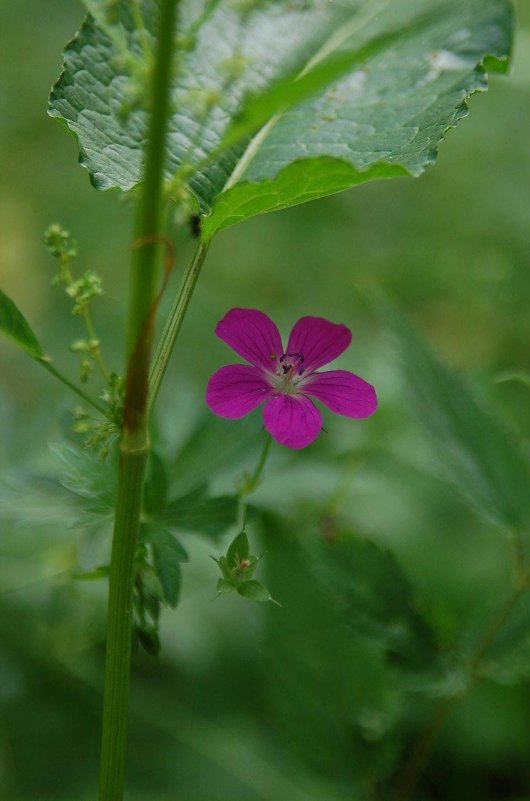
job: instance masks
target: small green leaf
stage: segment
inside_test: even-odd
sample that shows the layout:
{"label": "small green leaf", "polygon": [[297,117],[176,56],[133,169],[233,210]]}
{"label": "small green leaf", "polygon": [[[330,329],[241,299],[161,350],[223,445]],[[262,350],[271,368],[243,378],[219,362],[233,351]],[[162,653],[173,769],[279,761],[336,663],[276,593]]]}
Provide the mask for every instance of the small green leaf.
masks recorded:
{"label": "small green leaf", "polygon": [[247,560],[249,556],[249,543],[247,535],[245,531],[242,531],[235,537],[229,546],[226,555],[226,560],[229,568],[236,568],[243,560]]}
{"label": "small green leaf", "polygon": [[255,580],[251,580],[241,584],[237,587],[237,591],[241,596],[254,601],[262,603],[274,600],[265,586]]}
{"label": "small green leaf", "polygon": [[153,529],[151,536],[155,569],[163,591],[165,602],[172,608],[176,608],[179,599],[181,584],[181,571],[180,562],[187,560],[187,554],[172,534],[165,529]]}
{"label": "small green leaf", "polygon": [[221,556],[218,560],[215,560],[219,567],[223,576],[227,581],[231,581],[231,570],[228,565],[227,560],[225,556]]}
{"label": "small green leaf", "polygon": [[158,633],[155,627],[148,626],[144,627],[137,626],[135,630],[137,638],[144,650],[152,656],[157,657],[160,652],[160,641]]}
{"label": "small green leaf", "polygon": [[154,622],[157,623],[160,615],[161,603],[161,599],[158,594],[152,591],[149,591],[144,594],[143,600],[144,604],[144,609]]}
{"label": "small green leaf", "polygon": [[41,359],[44,355],[39,343],[29,324],[16,305],[0,289],[0,331],[12,339],[34,359]]}
{"label": "small green leaf", "polygon": [[223,578],[219,578],[217,584],[217,592],[219,595],[229,593],[236,591],[237,587],[235,584]]}

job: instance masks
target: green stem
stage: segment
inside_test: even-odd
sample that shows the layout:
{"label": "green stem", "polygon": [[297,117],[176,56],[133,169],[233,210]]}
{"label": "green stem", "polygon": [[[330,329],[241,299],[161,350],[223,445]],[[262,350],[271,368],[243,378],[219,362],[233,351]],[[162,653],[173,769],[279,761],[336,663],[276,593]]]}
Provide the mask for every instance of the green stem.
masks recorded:
{"label": "green stem", "polygon": [[[91,351],[92,356],[97,365],[100,372],[106,383],[109,383],[110,379],[110,373],[105,364],[98,344],[98,346]],[[90,339],[92,342],[99,341],[87,306],[83,308],[82,314],[85,326]]]}
{"label": "green stem", "polygon": [[146,159],[143,185],[138,204],[135,231],[135,240],[132,254],[127,347],[129,356],[133,353],[149,316],[155,293],[157,273],[152,264],[158,263],[161,249],[164,245],[162,230],[165,200],[163,189],[164,169],[166,157],[166,140],[167,122],[170,111],[170,89],[173,45],[175,36],[176,8],[177,0],[160,0],[159,9],[158,49],[150,94],[151,122],[146,151]]}
{"label": "green stem", "polygon": [[69,380],[48,361],[47,357],[40,357],[36,359],[45,369],[81,398],[102,414],[106,416],[106,411],[104,407],[90,397],[80,388]]}
{"label": "green stem", "polygon": [[253,473],[249,476],[245,476],[239,491],[238,506],[238,513],[237,517],[238,529],[242,530],[245,525],[245,521],[247,506],[247,498],[258,486],[261,480],[263,471],[268,458],[272,442],[272,438],[267,432],[263,445],[259,460]]}
{"label": "green stem", "polygon": [[156,284],[161,242],[163,245],[163,183],[172,68],[172,56],[175,37],[177,0],[160,0],[156,57],[150,90],[151,114],[142,191],[138,203],[131,266],[131,281],[127,338],[127,363],[123,429],[120,447],[119,480],[109,579],[108,623],[99,801],[122,801],[123,794],[127,737],[128,698],[137,542],[145,468],[149,452],[147,400],[149,366],[156,305]]}
{"label": "green stem", "polygon": [[144,472],[148,451],[145,449],[135,454],[122,454],[115,524],[112,546],[108,612],[107,646],[101,755],[99,797],[100,801],[121,801],[123,793],[127,736],[128,697],[132,632],[132,613],[135,573],[137,532],[141,503]]}
{"label": "green stem", "polygon": [[155,401],[177,337],[198,278],[209,247],[209,241],[200,241],[193,257],[185,272],[181,284],[159,340],[154,357],[149,382],[149,397],[148,406],[150,410]]}

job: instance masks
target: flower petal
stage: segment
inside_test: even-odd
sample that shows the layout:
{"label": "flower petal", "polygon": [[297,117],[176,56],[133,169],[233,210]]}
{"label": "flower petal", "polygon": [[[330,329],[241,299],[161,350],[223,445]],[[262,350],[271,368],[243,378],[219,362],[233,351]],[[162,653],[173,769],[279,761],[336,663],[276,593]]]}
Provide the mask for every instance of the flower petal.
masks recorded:
{"label": "flower petal", "polygon": [[318,317],[306,316],[297,321],[290,334],[287,350],[288,353],[298,353],[303,355],[305,371],[312,371],[338,357],[351,343],[352,335],[350,330],[342,324],[335,324],[323,318]]}
{"label": "flower petal", "polygon": [[378,404],[375,388],[363,379],[356,375],[347,371],[337,370],[313,374],[297,389],[301,392],[315,397],[336,413],[355,418],[365,418],[374,413]]}
{"label": "flower petal", "polygon": [[213,412],[220,416],[234,419],[242,417],[258,406],[272,390],[270,385],[265,381],[262,371],[252,365],[232,364],[221,368],[213,374],[208,383],[206,393],[206,400],[208,405]]}
{"label": "flower petal", "polygon": [[263,414],[266,429],[281,444],[291,448],[303,448],[310,444],[319,434],[322,426],[322,417],[320,412],[310,399],[305,397],[283,394],[279,394],[270,398],[266,404]]}
{"label": "flower petal", "polygon": [[276,370],[276,361],[283,352],[283,348],[279,332],[274,322],[265,314],[257,309],[232,308],[216,326],[215,333],[241,356],[257,367],[272,372]]}

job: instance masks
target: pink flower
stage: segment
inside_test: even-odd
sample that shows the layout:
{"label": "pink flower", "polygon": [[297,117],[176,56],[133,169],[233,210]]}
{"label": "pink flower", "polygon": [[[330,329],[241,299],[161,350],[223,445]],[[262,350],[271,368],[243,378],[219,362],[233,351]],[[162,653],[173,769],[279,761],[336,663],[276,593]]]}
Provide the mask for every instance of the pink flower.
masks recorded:
{"label": "pink flower", "polygon": [[315,398],[336,413],[355,418],[364,418],[374,413],[377,407],[377,397],[374,387],[355,374],[342,370],[318,372],[319,368],[338,357],[350,344],[352,336],[348,328],[319,317],[302,317],[293,327],[285,351],[277,327],[267,315],[256,309],[232,308],[216,326],[215,334],[251,364],[230,364],[219,369],[210,379],[207,386],[206,399],[211,410],[219,416],[235,419],[242,417],[261,404],[265,403],[263,414],[265,429],[281,444],[291,448],[304,448],[318,436],[322,427],[322,414],[310,398]]}

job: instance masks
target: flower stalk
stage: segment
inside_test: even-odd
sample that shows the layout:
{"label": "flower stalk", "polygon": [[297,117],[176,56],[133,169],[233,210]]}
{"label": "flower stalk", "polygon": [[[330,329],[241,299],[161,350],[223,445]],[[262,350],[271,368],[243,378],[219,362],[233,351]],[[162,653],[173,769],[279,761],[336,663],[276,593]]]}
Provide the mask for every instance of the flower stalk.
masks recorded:
{"label": "flower stalk", "polygon": [[164,224],[163,187],[167,126],[170,104],[170,91],[175,33],[177,0],[160,0],[155,62],[148,93],[151,112],[143,184],[138,204],[135,225],[135,241],[140,245],[132,251],[128,328],[127,333],[127,365],[125,385],[124,422],[120,446],[119,484],[112,547],[109,583],[108,625],[99,794],[99,801],[121,801],[123,797],[127,735],[128,697],[132,628],[132,615],[137,542],[145,468],[149,451],[148,414],[147,406],[149,369],[156,304],[156,291]]}
{"label": "flower stalk", "polygon": [[209,241],[200,241],[193,257],[185,272],[174,302],[167,319],[156,350],[150,375],[148,408],[151,409],[155,401],[177,337],[193,292],[200,274],[201,269],[209,248]]}
{"label": "flower stalk", "polygon": [[239,488],[238,497],[238,514],[237,516],[238,530],[244,530],[247,507],[247,497],[254,492],[260,484],[269,453],[272,442],[272,437],[266,432],[261,453],[257,465],[251,475],[245,475]]}

